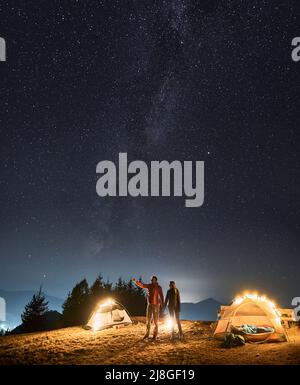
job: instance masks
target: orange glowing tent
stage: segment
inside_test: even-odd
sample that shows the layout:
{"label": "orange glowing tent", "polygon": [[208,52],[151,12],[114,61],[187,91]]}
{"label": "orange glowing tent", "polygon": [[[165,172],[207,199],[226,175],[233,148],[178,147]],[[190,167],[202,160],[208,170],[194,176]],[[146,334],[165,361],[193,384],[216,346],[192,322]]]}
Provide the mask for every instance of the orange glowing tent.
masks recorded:
{"label": "orange glowing tent", "polygon": [[267,327],[272,328],[272,332],[253,334],[243,334],[246,340],[250,342],[269,341],[287,341],[287,337],[284,326],[282,324],[281,313],[279,308],[277,308],[275,304],[264,296],[260,296],[255,294],[246,294],[243,296],[237,297],[230,306],[221,306],[219,314],[219,318],[214,333],[214,338],[219,339],[223,339],[228,332],[237,332],[242,325],[252,325],[258,327]]}

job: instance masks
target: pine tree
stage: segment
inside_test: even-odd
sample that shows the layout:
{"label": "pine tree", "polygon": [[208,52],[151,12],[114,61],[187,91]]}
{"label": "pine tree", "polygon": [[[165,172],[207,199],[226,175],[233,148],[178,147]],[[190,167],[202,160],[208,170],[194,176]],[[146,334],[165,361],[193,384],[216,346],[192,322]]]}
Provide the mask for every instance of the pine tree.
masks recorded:
{"label": "pine tree", "polygon": [[74,286],[71,293],[69,293],[67,298],[63,305],[63,314],[64,322],[65,326],[70,326],[81,325],[86,323],[90,312],[90,293],[87,281],[84,279]]}
{"label": "pine tree", "polygon": [[145,294],[144,290],[140,288],[133,285],[132,280],[125,282],[120,276],[114,288],[113,293],[114,298],[122,304],[128,311],[132,316],[137,316],[145,314],[146,306],[146,301]]}
{"label": "pine tree", "polygon": [[[134,301],[135,305],[134,310],[132,314],[138,316],[140,316],[145,315],[145,314],[147,303],[146,297],[145,290],[135,285],[135,286],[133,289],[135,293],[134,296]],[[139,277],[139,281],[142,281],[142,277]]]}
{"label": "pine tree", "polygon": [[103,278],[100,274],[96,279],[90,288],[90,312],[91,314],[93,310],[97,304],[98,303],[105,298],[106,294],[105,283],[103,282]]}
{"label": "pine tree", "polygon": [[110,295],[112,292],[112,288],[113,284],[107,279],[108,280],[104,283],[104,287],[105,295]]}
{"label": "pine tree", "polygon": [[105,293],[105,285],[103,281],[103,276],[102,278],[101,273],[96,279],[92,285],[90,289],[90,294],[93,299],[98,300],[102,298],[100,297],[103,297]]}
{"label": "pine tree", "polygon": [[121,296],[122,294],[122,293],[126,291],[126,284],[124,280],[123,281],[122,277],[119,277],[114,289],[114,290],[118,295],[118,292]]}
{"label": "pine tree", "polygon": [[32,331],[41,330],[43,321],[43,316],[48,310],[48,303],[45,298],[45,296],[42,291],[42,287],[40,287],[39,291],[34,294],[30,302],[26,305],[21,317],[23,325],[24,331]]}

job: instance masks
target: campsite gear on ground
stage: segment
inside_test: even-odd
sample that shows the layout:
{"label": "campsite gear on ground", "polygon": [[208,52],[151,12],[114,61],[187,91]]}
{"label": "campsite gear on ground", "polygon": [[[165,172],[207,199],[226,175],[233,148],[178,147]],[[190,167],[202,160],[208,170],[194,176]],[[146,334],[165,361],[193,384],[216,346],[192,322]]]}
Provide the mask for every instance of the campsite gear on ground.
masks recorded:
{"label": "campsite gear on ground", "polygon": [[116,329],[120,329],[125,327],[125,325],[123,324],[116,324],[118,325],[114,325],[113,328]]}
{"label": "campsite gear on ground", "polygon": [[244,324],[246,325],[241,325],[238,329],[246,334],[266,333],[270,332],[272,333],[275,331],[274,328],[266,326],[267,327],[259,327],[252,325]]}
{"label": "campsite gear on ground", "polygon": [[160,285],[158,285],[156,276],[151,277],[151,284],[144,284],[143,282],[137,281],[133,279],[132,281],[138,286],[148,291],[147,300],[146,323],[146,333],[143,338],[144,339],[148,338],[150,334],[151,322],[153,319],[154,327],[153,338],[156,339],[158,332],[158,323],[159,319],[160,307],[163,307],[164,302],[162,289]]}
{"label": "campsite gear on ground", "polygon": [[260,343],[267,342],[271,337],[275,331],[274,328],[268,327],[256,327],[252,325],[243,325],[240,327],[236,327],[232,326],[231,331],[235,334],[242,335],[244,338],[246,342],[253,343]]}
{"label": "campsite gear on ground", "polygon": [[289,328],[297,325],[297,321],[295,317],[294,309],[288,309],[284,308],[286,309],[279,309],[281,314],[281,321],[285,328],[287,329]]}
{"label": "campsite gear on ground", "polygon": [[248,333],[244,331],[242,334],[247,342],[282,341],[287,341],[287,336],[284,328],[281,322],[281,314],[279,309],[269,300],[265,297],[254,294],[247,294],[242,297],[239,297],[234,300],[230,306],[221,306],[218,323],[214,332],[214,338],[223,340],[227,332],[232,332],[236,333],[242,325],[250,325],[256,327],[256,331],[266,327],[270,329],[265,329],[263,333]]}
{"label": "campsite gear on ground", "polygon": [[182,339],[183,335],[180,319],[180,308],[181,304],[180,297],[180,293],[178,289],[177,289],[174,281],[170,281],[169,289],[166,296],[165,301],[164,307],[168,307],[169,315],[171,319],[171,340],[173,340],[175,335],[174,327],[176,322],[178,328],[179,334],[179,338]]}
{"label": "campsite gear on ground", "polygon": [[89,329],[95,330],[100,330],[111,327],[121,326],[132,324],[132,321],[127,311],[124,306],[117,302],[112,300],[108,300],[104,302],[96,306],[96,307],[86,326]]}
{"label": "campsite gear on ground", "polygon": [[222,347],[226,347],[227,348],[241,346],[245,345],[245,340],[243,336],[232,333],[226,333],[224,339],[224,343],[223,341]]}

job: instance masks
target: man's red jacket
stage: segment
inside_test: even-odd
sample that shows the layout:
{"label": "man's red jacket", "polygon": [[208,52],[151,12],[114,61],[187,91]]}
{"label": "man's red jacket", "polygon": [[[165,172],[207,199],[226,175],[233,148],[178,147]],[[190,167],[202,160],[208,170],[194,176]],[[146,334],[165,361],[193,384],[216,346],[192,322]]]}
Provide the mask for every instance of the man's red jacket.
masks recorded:
{"label": "man's red jacket", "polygon": [[149,304],[157,305],[160,303],[161,306],[163,307],[164,302],[162,289],[161,286],[156,283],[157,284],[145,284],[139,281],[136,281],[136,284],[140,287],[144,289],[147,289],[148,293],[147,298]]}

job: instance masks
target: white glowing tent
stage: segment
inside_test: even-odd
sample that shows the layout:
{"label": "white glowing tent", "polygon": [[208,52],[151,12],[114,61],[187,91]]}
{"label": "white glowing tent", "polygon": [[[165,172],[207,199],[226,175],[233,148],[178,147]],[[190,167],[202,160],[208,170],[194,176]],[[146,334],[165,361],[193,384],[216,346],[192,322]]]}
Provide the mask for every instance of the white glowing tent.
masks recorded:
{"label": "white glowing tent", "polygon": [[117,302],[112,300],[108,300],[99,304],[96,308],[89,320],[87,326],[87,328],[91,329],[95,331],[119,325],[127,325],[133,323],[129,315],[124,306]]}
{"label": "white glowing tent", "polygon": [[260,327],[265,326],[272,327],[275,331],[268,337],[268,341],[286,341],[287,339],[285,331],[282,323],[280,309],[277,308],[275,304],[264,296],[260,296],[255,294],[246,294],[243,296],[237,297],[230,306],[221,306],[219,314],[219,319],[213,336],[218,339],[223,339],[226,333],[231,331],[235,327],[239,327],[246,324]]}

